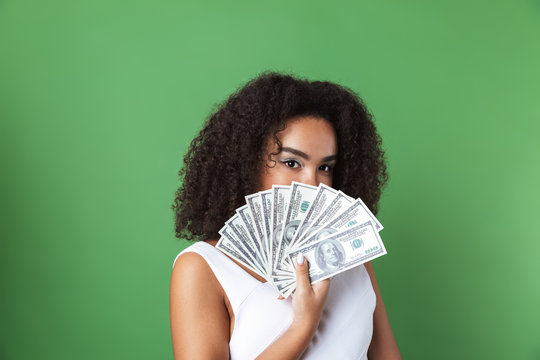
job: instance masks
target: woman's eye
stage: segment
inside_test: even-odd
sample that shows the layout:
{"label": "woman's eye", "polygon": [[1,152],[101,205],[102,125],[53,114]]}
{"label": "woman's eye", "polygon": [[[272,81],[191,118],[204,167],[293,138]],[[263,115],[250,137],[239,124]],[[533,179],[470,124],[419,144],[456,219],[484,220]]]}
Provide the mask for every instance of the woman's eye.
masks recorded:
{"label": "woman's eye", "polygon": [[293,160],[286,160],[282,162],[286,165],[286,166],[291,168],[295,168],[299,166],[299,163],[297,161]]}
{"label": "woman's eye", "polygon": [[318,168],[323,171],[328,172],[332,170],[332,167],[331,166],[324,164],[326,165],[322,165]]}

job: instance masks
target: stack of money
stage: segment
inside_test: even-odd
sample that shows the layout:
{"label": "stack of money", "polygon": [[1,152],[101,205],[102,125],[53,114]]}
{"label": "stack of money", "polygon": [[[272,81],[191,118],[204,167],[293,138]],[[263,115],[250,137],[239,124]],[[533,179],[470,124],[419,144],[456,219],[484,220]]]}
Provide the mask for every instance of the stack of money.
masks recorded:
{"label": "stack of money", "polygon": [[286,299],[296,288],[294,266],[297,256],[301,253],[309,261],[309,276],[312,284],[328,278],[385,254],[386,250],[379,235],[383,227],[361,199],[355,199],[341,192],[323,184],[317,187],[293,181],[289,186],[273,184],[272,189],[245,196],[246,204],[236,210],[236,214],[230,218],[219,232],[220,238],[216,247],[243,265],[267,280]]}

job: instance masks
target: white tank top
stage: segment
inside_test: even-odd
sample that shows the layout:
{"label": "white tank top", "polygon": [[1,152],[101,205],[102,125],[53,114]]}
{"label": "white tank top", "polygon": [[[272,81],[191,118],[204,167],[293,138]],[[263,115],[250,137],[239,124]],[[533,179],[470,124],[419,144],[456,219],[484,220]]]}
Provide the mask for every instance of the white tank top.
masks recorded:
{"label": "white tank top", "polygon": [[[227,296],[235,316],[234,328],[229,344],[231,360],[254,359],[269,345],[287,330],[292,322],[293,317],[291,296],[284,300],[277,300],[278,294],[270,284],[258,281],[215,247],[205,242],[201,241],[188,247],[175,258],[174,263],[184,252],[194,252],[203,257],[212,270]],[[376,299],[369,276],[364,266],[361,265],[333,277],[325,307],[317,331],[301,359],[367,359],[367,351],[371,340],[373,327],[373,315]]]}

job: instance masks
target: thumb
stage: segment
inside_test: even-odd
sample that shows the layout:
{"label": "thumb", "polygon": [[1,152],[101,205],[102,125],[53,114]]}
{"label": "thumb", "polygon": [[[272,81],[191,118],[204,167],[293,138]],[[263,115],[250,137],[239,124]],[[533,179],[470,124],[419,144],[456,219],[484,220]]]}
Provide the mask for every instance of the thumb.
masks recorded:
{"label": "thumb", "polygon": [[296,291],[307,292],[311,290],[311,286],[309,276],[308,266],[308,262],[306,258],[300,252],[296,259],[295,276],[296,274]]}

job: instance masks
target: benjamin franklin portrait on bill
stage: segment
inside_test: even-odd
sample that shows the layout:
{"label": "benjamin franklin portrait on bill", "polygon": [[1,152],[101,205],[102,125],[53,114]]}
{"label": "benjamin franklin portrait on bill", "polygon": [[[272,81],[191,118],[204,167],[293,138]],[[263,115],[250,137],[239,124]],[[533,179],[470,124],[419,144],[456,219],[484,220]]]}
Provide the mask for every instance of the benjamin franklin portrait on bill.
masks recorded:
{"label": "benjamin franklin portrait on bill", "polygon": [[329,273],[334,272],[340,269],[344,262],[345,258],[345,253],[342,245],[335,240],[329,239],[321,242],[317,247],[315,251],[315,255],[317,264],[322,271]]}

